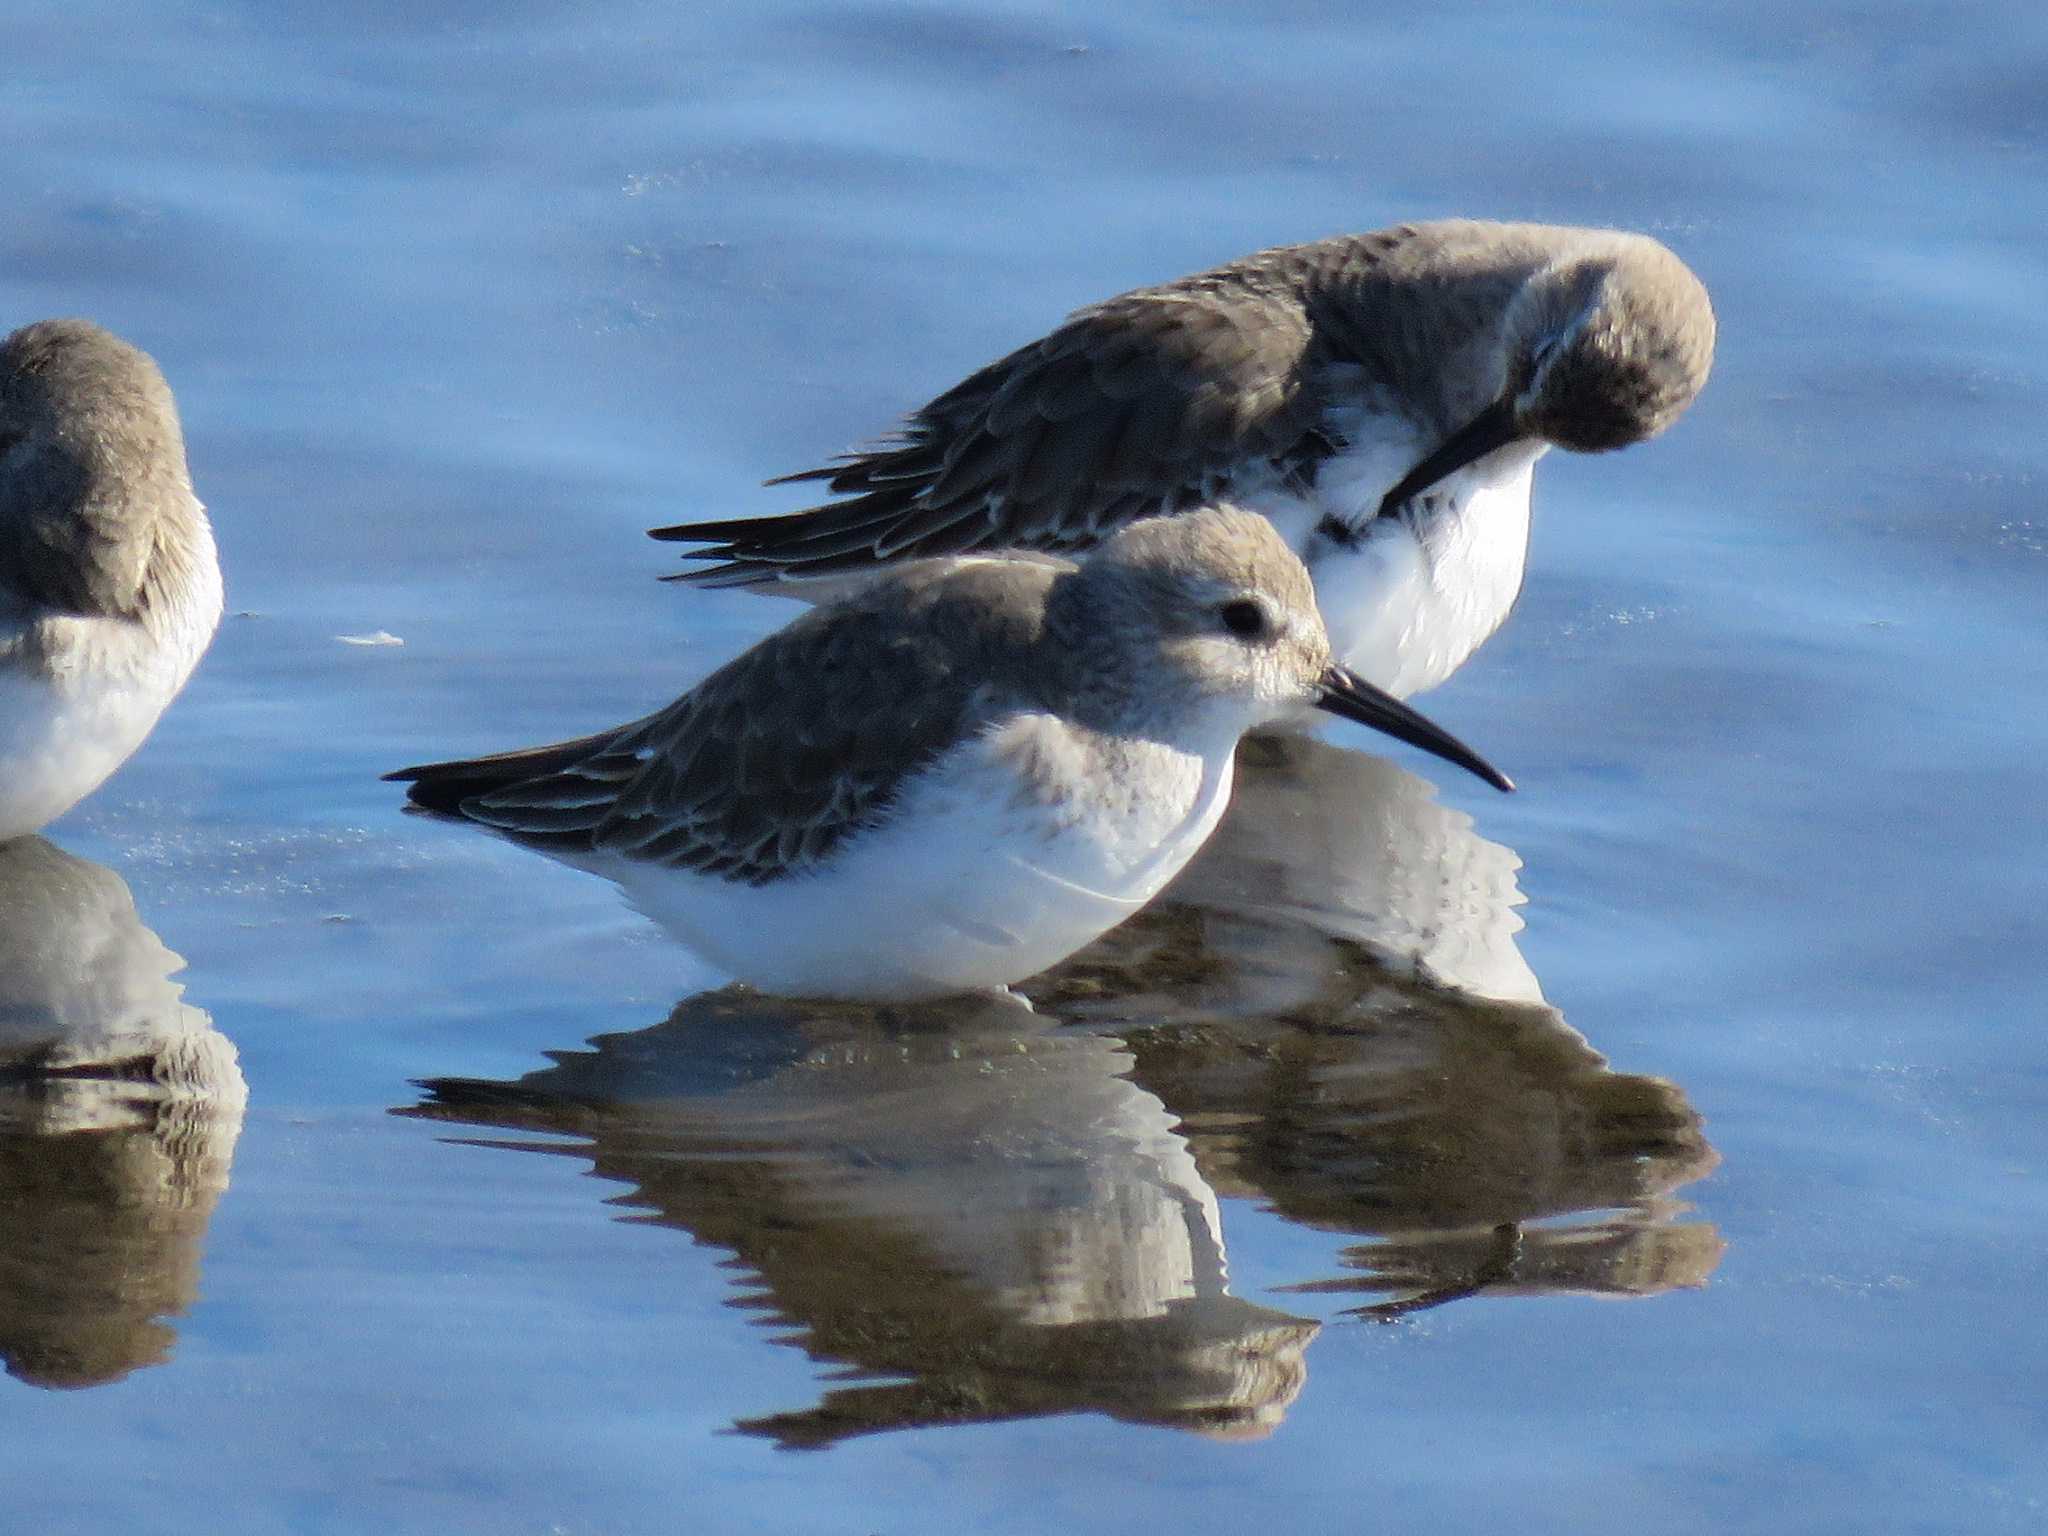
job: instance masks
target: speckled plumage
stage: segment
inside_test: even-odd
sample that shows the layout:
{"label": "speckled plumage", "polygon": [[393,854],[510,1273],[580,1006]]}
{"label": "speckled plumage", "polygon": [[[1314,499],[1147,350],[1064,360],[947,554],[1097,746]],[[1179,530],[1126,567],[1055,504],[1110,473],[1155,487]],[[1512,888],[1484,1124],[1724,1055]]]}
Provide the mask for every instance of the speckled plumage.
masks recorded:
{"label": "speckled plumage", "polygon": [[[843,499],[782,517],[677,525],[655,537],[715,543],[696,557],[723,562],[685,577],[710,586],[835,573],[905,558],[1005,547],[1065,550],[1088,545],[1122,523],[1239,493],[1248,478],[1294,480],[1311,489],[1323,464],[1346,447],[1345,409],[1399,417],[1423,440],[1443,441],[1495,400],[1528,391],[1539,373],[1536,349],[1591,313],[1584,344],[1551,358],[1553,389],[1531,396],[1527,435],[1581,449],[1615,448],[1660,432],[1696,395],[1711,362],[1715,324],[1704,290],[1678,259],[1651,238],[1615,231],[1454,220],[1282,247],[1082,309],[1051,333],[984,368],[914,413],[897,440],[788,479],[821,481]],[[1376,506],[1328,509],[1354,523],[1379,513]]]}
{"label": "speckled plumage", "polygon": [[966,734],[982,730],[1001,713],[1032,707],[1039,692],[1028,673],[1043,626],[1045,591],[1065,565],[984,561],[914,566],[834,607],[814,610],[715,672],[663,711],[583,742],[476,761],[422,780],[415,797],[543,847],[597,849],[756,884],[821,862],[844,837],[884,814],[901,779]]}

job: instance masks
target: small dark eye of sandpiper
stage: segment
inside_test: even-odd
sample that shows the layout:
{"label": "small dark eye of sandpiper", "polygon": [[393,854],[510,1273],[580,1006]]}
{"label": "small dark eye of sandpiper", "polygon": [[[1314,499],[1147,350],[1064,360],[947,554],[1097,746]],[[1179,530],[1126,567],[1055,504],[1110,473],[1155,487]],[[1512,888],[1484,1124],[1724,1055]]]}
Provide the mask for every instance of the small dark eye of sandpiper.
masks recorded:
{"label": "small dark eye of sandpiper", "polygon": [[1267,630],[1265,613],[1258,603],[1248,598],[1226,602],[1219,611],[1225,627],[1234,635],[1246,639],[1259,637]]}

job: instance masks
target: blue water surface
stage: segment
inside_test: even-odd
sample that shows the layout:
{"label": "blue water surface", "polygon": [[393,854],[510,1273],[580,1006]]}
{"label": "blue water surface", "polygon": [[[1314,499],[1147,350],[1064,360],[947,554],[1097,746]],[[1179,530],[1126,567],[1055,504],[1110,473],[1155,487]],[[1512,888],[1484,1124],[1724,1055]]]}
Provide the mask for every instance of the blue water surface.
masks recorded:
{"label": "blue water surface", "polygon": [[[2048,1523],[2046,977],[2047,408],[2048,12],[2031,3],[1925,6],[925,4],[77,4],[0,4],[0,326],[85,313],[150,350],[172,381],[227,570],[230,614],[204,668],[137,759],[48,838],[118,876],[239,1058],[250,1096],[227,1173],[47,1306],[127,1318],[79,1380],[39,1383],[0,1282],[0,1530],[975,1532],[1300,1529],[1808,1532],[2035,1532]],[[1038,1021],[974,1018],[943,1039],[698,999],[725,979],[656,934],[599,881],[399,811],[390,767],[584,732],[646,711],[787,617],[782,605],[658,584],[676,559],[645,527],[801,504],[758,483],[855,443],[1079,304],[1272,244],[1452,213],[1624,226],[1658,234],[1707,281],[1722,325],[1713,382],[1668,438],[1618,456],[1545,460],[1528,588],[1512,622],[1428,707],[1517,776],[1512,800],[1444,774],[1439,803],[1345,751],[1270,772],[1277,825],[1368,801],[1409,839],[1360,868],[1468,869],[1511,1006],[1466,1012],[1375,966],[1402,946],[1306,917],[1266,932],[1218,887],[1092,963],[1042,988]],[[33,1266],[93,1222],[0,1190],[0,1245]],[[1194,996],[1159,955],[1200,940],[1231,986]],[[49,1152],[0,1155],[27,1191]]]}

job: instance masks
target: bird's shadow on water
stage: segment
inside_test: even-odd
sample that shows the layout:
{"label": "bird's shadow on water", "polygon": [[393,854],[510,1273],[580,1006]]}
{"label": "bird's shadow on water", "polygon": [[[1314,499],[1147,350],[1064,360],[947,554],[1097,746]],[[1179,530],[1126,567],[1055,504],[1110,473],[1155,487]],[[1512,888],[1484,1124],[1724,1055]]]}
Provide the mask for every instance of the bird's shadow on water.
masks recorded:
{"label": "bird's shadow on water", "polygon": [[904,1009],[798,1003],[731,988],[686,999],[656,1026],[601,1037],[514,1082],[435,1078],[400,1114],[548,1136],[546,1140],[461,1139],[587,1159],[643,1219],[731,1250],[749,1276],[734,1299],[816,1359],[842,1368],[816,1407],[738,1424],[788,1447],[818,1447],[882,1430],[1084,1411],[1232,1437],[1271,1432],[1302,1388],[1316,1322],[1229,1293],[1224,1199],[1251,1200],[1295,1223],[1357,1240],[1294,1291],[1359,1297],[1348,1315],[1385,1320],[1481,1293],[1646,1295],[1707,1280],[1723,1245],[1673,1194],[1717,1162],[1681,1089],[1657,1078],[1617,1073],[1545,1001],[1514,945],[1517,861],[1391,763],[1313,742],[1248,743],[1236,802],[1214,841],[1159,902],[1064,965],[1007,995]]}
{"label": "bird's shadow on water", "polygon": [[101,1385],[167,1359],[176,1338],[170,1320],[187,1310],[198,1292],[200,1257],[213,1208],[225,1188],[247,1096],[234,1048],[173,978],[185,963],[142,922],[126,884],[114,871],[30,836],[0,845],[0,1293],[0,1358],[9,1374],[36,1386],[70,1388]]}

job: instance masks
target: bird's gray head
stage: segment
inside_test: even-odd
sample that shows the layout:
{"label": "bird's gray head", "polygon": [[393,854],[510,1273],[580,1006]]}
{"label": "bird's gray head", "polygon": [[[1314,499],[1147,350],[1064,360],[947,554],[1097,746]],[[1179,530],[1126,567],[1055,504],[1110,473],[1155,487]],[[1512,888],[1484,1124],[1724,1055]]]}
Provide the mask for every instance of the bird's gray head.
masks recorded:
{"label": "bird's gray head", "polygon": [[1507,789],[1509,782],[1437,726],[1336,664],[1307,570],[1265,517],[1233,507],[1211,506],[1130,524],[1101,545],[1082,565],[1056,581],[1048,597],[1046,636],[1068,663],[1079,717],[1115,731],[1142,730],[1185,745],[1238,735],[1317,706],[1421,746]]}
{"label": "bird's gray head", "polygon": [[1704,285],[1662,244],[1643,236],[1615,235],[1611,247],[1566,256],[1535,274],[1516,296],[1507,317],[1514,416],[1521,436],[1538,437],[1574,451],[1608,451],[1653,437],[1670,425],[1694,400],[1709,374],[1715,342],[1715,319]]}
{"label": "bird's gray head", "polygon": [[83,613],[127,613],[139,603],[159,519],[168,508],[194,505],[176,408],[162,374],[147,355],[86,320],[60,318],[29,325],[0,340],[0,543],[15,583],[57,606]]}
{"label": "bird's gray head", "polygon": [[1447,436],[1384,494],[1379,511],[1386,516],[1456,471],[1515,442],[1541,441],[1588,453],[1621,448],[1658,434],[1683,412],[1703,386],[1711,365],[1716,323],[1704,286],[1674,254],[1649,237],[1612,231],[1575,232],[1569,247],[1518,286],[1504,316],[1505,390]]}
{"label": "bird's gray head", "polygon": [[1332,660],[1308,573],[1266,518],[1231,507],[1214,506],[1133,523],[1110,538],[1056,588],[1049,620],[1071,630],[1067,650],[1100,658],[1104,687],[1129,688],[1131,698],[1156,699],[1163,710],[1201,716],[1236,734],[1310,703],[1316,683]]}
{"label": "bird's gray head", "polygon": [[117,459],[124,465],[172,457],[183,468],[182,437],[171,392],[151,357],[84,319],[56,319],[25,326],[0,341],[0,448],[11,449],[21,443],[61,450],[91,473],[99,459]]}

